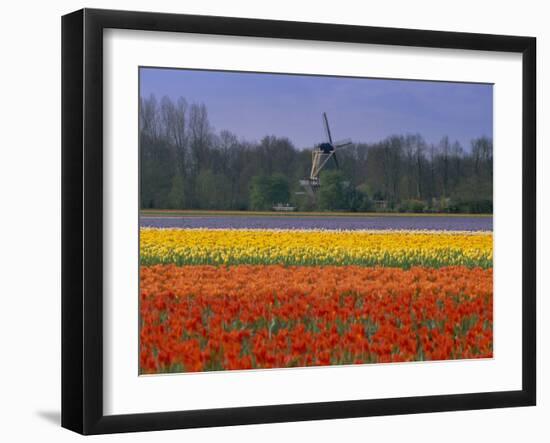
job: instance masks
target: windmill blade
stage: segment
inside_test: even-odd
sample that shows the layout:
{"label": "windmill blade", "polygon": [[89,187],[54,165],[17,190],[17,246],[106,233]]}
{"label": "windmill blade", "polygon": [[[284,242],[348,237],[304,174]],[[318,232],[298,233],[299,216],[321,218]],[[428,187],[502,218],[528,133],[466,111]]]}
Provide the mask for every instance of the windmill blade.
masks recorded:
{"label": "windmill blade", "polygon": [[332,145],[336,148],[339,148],[347,146],[352,145],[352,143],[351,139],[347,138],[336,142]]}
{"label": "windmill blade", "polygon": [[331,145],[333,144],[327,116],[325,112],[323,112],[323,122],[325,130],[326,135],[328,140]]}
{"label": "windmill blade", "polygon": [[336,166],[337,168],[338,170],[339,168],[339,163],[337,159],[335,151],[334,153],[333,151],[332,156],[333,158]]}

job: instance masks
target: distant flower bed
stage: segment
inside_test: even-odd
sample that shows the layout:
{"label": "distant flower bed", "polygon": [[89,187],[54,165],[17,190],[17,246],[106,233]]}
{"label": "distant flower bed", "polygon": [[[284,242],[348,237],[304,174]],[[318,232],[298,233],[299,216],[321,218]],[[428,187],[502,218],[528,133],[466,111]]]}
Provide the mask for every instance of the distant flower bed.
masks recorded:
{"label": "distant flower bed", "polygon": [[353,230],[367,229],[372,230],[440,230],[463,231],[491,231],[493,227],[493,217],[466,215],[433,215],[389,214],[385,213],[373,214],[349,213],[307,213],[293,214],[276,212],[268,213],[257,213],[249,211],[243,211],[239,213],[205,212],[190,211],[186,212],[171,212],[167,211],[156,213],[142,213],[140,221],[141,227],[174,228],[190,229],[195,228],[213,229],[320,229]]}

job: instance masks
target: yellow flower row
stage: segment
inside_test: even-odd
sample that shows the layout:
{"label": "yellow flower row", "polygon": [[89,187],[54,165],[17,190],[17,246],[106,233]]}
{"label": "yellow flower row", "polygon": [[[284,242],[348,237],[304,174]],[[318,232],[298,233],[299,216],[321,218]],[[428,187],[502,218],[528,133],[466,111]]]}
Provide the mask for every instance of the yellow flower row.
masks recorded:
{"label": "yellow flower row", "polygon": [[140,232],[140,249],[141,263],[145,265],[162,263],[191,264],[273,264],[277,263],[293,265],[373,265],[408,267],[417,265],[438,267],[452,265],[491,267],[493,250],[492,232],[412,231],[342,231],[300,230],[166,229],[142,228]]}

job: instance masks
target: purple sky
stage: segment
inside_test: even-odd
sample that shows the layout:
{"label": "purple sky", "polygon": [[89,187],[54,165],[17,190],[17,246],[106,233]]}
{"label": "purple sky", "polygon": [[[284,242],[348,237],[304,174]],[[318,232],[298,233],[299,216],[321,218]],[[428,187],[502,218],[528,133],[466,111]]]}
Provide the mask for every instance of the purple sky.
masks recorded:
{"label": "purple sky", "polygon": [[469,151],[471,138],[483,136],[492,137],[493,117],[493,85],[461,83],[313,76],[151,68],[140,68],[140,95],[144,97],[154,94],[159,100],[165,95],[175,99],[182,96],[190,103],[204,103],[208,109],[209,121],[216,131],[226,129],[249,141],[259,140],[266,135],[286,136],[299,148],[310,147],[325,140],[320,114],[327,112],[334,141],[348,137],[357,142],[374,142],[394,134],[420,133],[430,143],[436,143],[447,134],[452,141],[457,140]]}

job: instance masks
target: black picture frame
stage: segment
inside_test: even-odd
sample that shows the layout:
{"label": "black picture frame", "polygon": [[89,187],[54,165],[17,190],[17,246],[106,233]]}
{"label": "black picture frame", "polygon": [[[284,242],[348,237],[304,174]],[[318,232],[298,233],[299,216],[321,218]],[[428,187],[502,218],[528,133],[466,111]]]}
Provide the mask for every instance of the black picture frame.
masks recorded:
{"label": "black picture frame", "polygon": [[[402,29],[174,14],[83,9],[64,16],[62,20],[62,426],[83,434],[93,434],[296,421],[524,406],[536,405],[536,117],[536,38],[526,37]],[[102,297],[103,237],[103,183],[103,95],[103,30],[108,28],[309,40],[508,52],[522,54],[523,79],[522,118],[523,198],[522,203],[523,239],[522,276],[522,390],[492,392],[298,404],[289,404],[122,415],[103,415],[103,301]]]}

